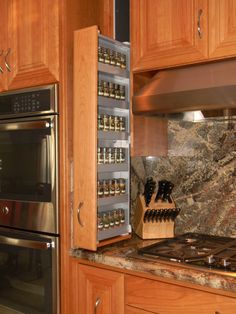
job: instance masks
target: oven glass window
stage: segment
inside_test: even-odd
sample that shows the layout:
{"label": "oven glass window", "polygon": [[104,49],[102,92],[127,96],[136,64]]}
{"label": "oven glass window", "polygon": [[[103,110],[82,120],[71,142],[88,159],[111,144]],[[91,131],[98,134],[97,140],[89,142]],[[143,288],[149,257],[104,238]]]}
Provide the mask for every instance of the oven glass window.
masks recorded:
{"label": "oven glass window", "polygon": [[22,130],[6,130],[0,132],[0,198],[5,199],[31,201],[50,202],[51,200],[51,171],[53,171],[50,164],[51,148],[51,131],[50,127],[46,128],[26,128]]}
{"label": "oven glass window", "polygon": [[0,314],[10,313],[19,314],[43,314],[41,313],[52,314],[52,309],[53,298],[52,291],[52,264],[51,249],[35,249],[24,247],[0,244]]}

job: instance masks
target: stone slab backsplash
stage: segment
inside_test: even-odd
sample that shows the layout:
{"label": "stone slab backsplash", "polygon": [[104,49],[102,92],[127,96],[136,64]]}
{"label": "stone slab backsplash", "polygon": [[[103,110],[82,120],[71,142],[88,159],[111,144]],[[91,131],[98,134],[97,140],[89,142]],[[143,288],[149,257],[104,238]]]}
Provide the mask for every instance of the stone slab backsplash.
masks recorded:
{"label": "stone slab backsplash", "polygon": [[180,234],[186,232],[197,232],[216,235],[236,237],[236,122],[228,121],[211,121],[194,123],[190,122],[184,122],[170,121],[168,124],[168,157],[143,156],[131,158],[131,222],[135,211],[137,194],[143,193],[144,187],[147,177],[151,176],[157,181],[165,179],[173,182],[175,186],[172,194],[177,206],[181,208],[181,211],[175,222],[175,234]]}

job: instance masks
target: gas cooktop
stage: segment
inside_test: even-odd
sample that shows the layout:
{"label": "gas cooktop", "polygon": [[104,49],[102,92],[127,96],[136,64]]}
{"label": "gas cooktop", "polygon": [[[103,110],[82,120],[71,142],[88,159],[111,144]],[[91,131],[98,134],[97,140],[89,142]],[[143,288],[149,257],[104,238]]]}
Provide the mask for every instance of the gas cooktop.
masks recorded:
{"label": "gas cooktop", "polygon": [[182,235],[156,243],[138,250],[138,253],[142,255],[172,262],[176,262],[190,265],[194,267],[198,267],[218,271],[229,273],[236,273],[236,238],[215,236],[195,233],[187,233]]}

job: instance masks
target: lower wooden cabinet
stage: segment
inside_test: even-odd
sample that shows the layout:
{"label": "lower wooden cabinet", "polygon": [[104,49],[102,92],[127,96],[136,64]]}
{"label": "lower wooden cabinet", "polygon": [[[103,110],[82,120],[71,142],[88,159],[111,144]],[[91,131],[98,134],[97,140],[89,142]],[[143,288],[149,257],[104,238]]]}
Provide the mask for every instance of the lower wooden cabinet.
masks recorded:
{"label": "lower wooden cabinet", "polygon": [[81,314],[175,314],[236,314],[236,296],[229,296],[216,294],[213,289],[207,289],[207,291],[200,290],[198,286],[191,285],[185,286],[175,281],[171,282],[165,282],[154,279],[150,279],[122,273],[122,269],[118,272],[96,267],[85,265],[78,263],[78,288],[76,313]]}
{"label": "lower wooden cabinet", "polygon": [[78,274],[79,278],[79,292],[78,304],[79,314],[124,314],[124,275],[120,273],[108,270],[83,265],[79,265],[79,270]]}
{"label": "lower wooden cabinet", "polygon": [[[156,313],[160,314],[236,314],[236,298],[224,296],[212,293],[168,283],[132,276],[125,276],[125,303],[130,306],[126,308],[128,314]],[[145,311],[138,311],[139,308]]]}

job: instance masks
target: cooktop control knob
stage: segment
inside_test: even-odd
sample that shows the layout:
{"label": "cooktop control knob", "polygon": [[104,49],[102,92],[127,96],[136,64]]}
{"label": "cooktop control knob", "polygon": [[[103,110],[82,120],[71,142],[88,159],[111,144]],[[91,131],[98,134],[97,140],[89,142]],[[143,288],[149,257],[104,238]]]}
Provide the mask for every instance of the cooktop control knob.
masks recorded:
{"label": "cooktop control knob", "polygon": [[214,265],[215,260],[214,255],[210,255],[206,257],[206,262],[210,267],[213,263]]}
{"label": "cooktop control knob", "polygon": [[231,264],[231,262],[227,259],[229,258],[222,258],[220,261],[220,265],[226,268],[227,266],[228,268]]}

